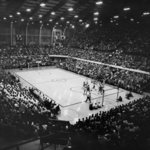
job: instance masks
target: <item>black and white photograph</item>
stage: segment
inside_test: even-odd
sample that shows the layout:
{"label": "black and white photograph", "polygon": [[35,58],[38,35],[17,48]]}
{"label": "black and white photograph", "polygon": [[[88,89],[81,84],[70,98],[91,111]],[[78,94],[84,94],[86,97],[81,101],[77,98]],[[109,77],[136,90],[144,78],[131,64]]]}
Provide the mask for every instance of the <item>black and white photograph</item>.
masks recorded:
{"label": "black and white photograph", "polygon": [[150,150],[150,0],[0,0],[0,150]]}

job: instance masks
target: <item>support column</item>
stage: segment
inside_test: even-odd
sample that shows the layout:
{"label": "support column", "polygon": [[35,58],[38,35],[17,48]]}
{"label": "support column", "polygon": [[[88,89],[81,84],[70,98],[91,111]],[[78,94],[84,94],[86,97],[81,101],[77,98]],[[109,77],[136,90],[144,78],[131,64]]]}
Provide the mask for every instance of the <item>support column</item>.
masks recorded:
{"label": "support column", "polygon": [[66,36],[66,34],[67,26],[66,26],[63,31],[63,35]]}
{"label": "support column", "polygon": [[13,22],[11,22],[10,27],[10,43],[12,47],[13,44]]}
{"label": "support column", "polygon": [[53,45],[54,39],[54,30],[55,28],[53,26],[52,30],[51,41],[51,45]]}
{"label": "support column", "polygon": [[42,32],[43,24],[40,26],[39,39],[39,45],[41,45],[41,38],[42,34],[41,36]]}
{"label": "support column", "polygon": [[26,37],[25,43],[27,46],[28,42],[28,29],[29,23],[27,23],[26,30],[26,34],[25,38]]}

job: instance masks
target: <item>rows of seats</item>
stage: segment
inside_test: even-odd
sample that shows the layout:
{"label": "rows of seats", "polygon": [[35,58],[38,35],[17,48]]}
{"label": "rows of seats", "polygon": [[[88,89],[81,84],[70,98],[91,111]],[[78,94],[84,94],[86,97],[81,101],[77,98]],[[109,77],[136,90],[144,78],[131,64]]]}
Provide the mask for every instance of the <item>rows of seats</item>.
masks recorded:
{"label": "rows of seats", "polygon": [[[57,119],[57,115],[60,113],[60,109],[58,105],[52,100],[47,97],[39,91],[35,92],[35,89],[29,90],[28,87],[24,87],[20,82],[18,78],[17,78],[13,75],[9,73],[3,72],[1,69],[0,82],[0,130],[4,135],[9,137],[9,135],[18,136],[21,138],[28,138],[32,137],[37,136],[37,133],[39,124],[44,123],[49,121],[49,119]],[[10,128],[10,130],[6,129]]]}
{"label": "rows of seats", "polygon": [[[59,130],[61,129],[65,131],[73,132],[72,138],[71,142],[74,149],[88,149],[101,147],[101,149],[135,149],[133,148],[139,149],[144,145],[145,150],[148,146],[149,138],[149,129],[148,125],[150,120],[149,116],[150,106],[150,97],[145,97],[134,102],[114,108],[107,112],[101,112],[95,115],[90,116],[84,119],[80,120],[74,125],[65,126],[65,128],[59,125],[57,127],[54,122],[54,124],[49,124],[50,120],[48,119],[56,119],[55,111],[52,111],[53,103],[47,105],[47,103],[40,103],[38,99],[30,92],[26,88],[22,87],[18,79],[10,74],[1,71],[0,90],[1,99],[0,103],[1,125],[5,123],[7,129],[11,127],[19,129],[18,133],[22,136],[27,138],[39,135],[45,135],[50,133],[54,129]],[[123,88],[128,88],[128,90],[134,90],[137,92],[141,92],[141,88],[149,81],[149,76],[143,74],[126,71],[104,66],[81,61],[77,61],[73,59],[66,59],[64,60],[58,59],[56,63],[59,67],[93,78],[100,79],[105,79],[107,83],[113,84],[117,86],[123,86]],[[40,56],[36,58],[35,56],[31,57],[30,63],[32,64],[37,60],[39,60],[44,63],[50,60],[50,57],[44,55],[40,55]],[[26,62],[26,57],[17,57],[13,56],[12,58],[17,67],[22,63]],[[40,127],[40,124],[45,124],[45,126]],[[5,129],[3,125],[1,129]],[[135,145],[135,143],[139,143],[139,145]],[[10,63],[10,68],[13,67]],[[47,99],[47,98],[43,96],[41,97]],[[5,62],[5,58],[2,60]],[[50,106],[50,109],[46,109]],[[27,67],[26,65],[23,67]]]}
{"label": "rows of seats", "polygon": [[[104,79],[107,83],[126,89],[132,91],[139,93],[142,93],[147,88],[147,84],[148,84],[150,80],[150,76],[145,74],[139,73],[134,72],[121,69],[113,68],[114,67],[105,66],[97,64],[80,61],[76,61],[71,59],[67,59],[65,63],[64,61],[64,68],[66,68],[71,71],[85,75],[95,79],[98,80]],[[35,62],[39,61],[41,62],[40,65],[45,66],[54,65],[54,61],[52,59],[49,55],[32,55],[28,56],[19,56],[1,57],[1,63],[3,68],[11,69],[12,68],[22,68],[33,67],[37,67],[37,63]],[[58,53],[55,54],[58,54],[61,50],[59,49]],[[59,64],[58,62],[57,66]]]}
{"label": "rows of seats", "polygon": [[[21,45],[21,46],[2,48],[1,49],[0,53],[2,54],[1,56],[0,63],[3,68],[15,68],[32,67],[36,67],[37,65],[36,61],[41,61],[41,65],[47,66],[52,65],[52,63],[51,59],[48,54],[53,55],[53,54],[58,55],[67,55],[75,57],[82,58],[90,60],[94,60],[115,65],[117,65],[130,68],[139,69],[141,69],[136,66],[144,67],[148,72],[150,66],[149,63],[148,57],[143,56],[143,57],[140,56],[124,55],[123,51],[115,50],[117,51],[109,53],[99,52],[90,49],[86,50],[87,49],[68,48],[64,48],[60,47],[56,48],[57,47],[53,48],[49,46],[42,46],[40,47],[35,45],[29,46],[25,46]],[[85,75],[96,78],[96,79],[100,78],[104,78],[109,84],[112,84],[116,86],[119,86],[125,89],[140,93],[147,88],[147,84],[149,81],[149,76],[144,74],[136,73],[119,69],[93,64],[88,64],[82,62],[80,68],[82,68],[80,72]],[[71,69],[75,68],[76,63]],[[88,69],[93,67],[93,70]]]}
{"label": "rows of seats", "polygon": [[[73,62],[74,67],[70,66],[70,70],[77,70],[74,72],[81,72],[81,74],[97,79],[101,78],[106,80],[107,83],[115,85],[125,89],[140,93],[143,91],[150,79],[149,75],[146,75],[141,73],[137,73],[130,71],[119,69],[118,69],[111,67],[94,64],[90,63],[86,63],[79,61],[77,63],[78,67],[76,67],[76,63],[74,64]],[[50,56],[48,55],[34,55],[30,56],[10,56],[8,60],[8,57],[2,57],[1,59],[2,67],[11,69],[12,68],[16,68],[33,67],[37,67],[37,63],[35,62],[40,61],[41,63],[41,65],[46,66],[52,65],[53,63]],[[71,65],[71,63],[67,61],[66,64],[69,67],[68,65]],[[54,53],[57,54],[62,50],[59,49],[58,53]]]}
{"label": "rows of seats", "polygon": [[83,58],[90,59],[106,63],[123,66],[124,67],[133,68],[148,71],[150,71],[150,67],[149,69],[150,64],[149,60],[150,54],[150,48],[149,44],[150,40],[150,31],[148,26],[143,27],[139,25],[140,26],[129,25],[129,26],[125,24],[126,25],[114,26],[102,26],[104,27],[95,26],[85,30],[83,30],[83,28],[76,29],[73,34],[72,38],[67,39],[67,43],[69,44],[64,46],[66,46],[76,48],[71,52],[67,54],[72,55],[76,55]]}
{"label": "rows of seats", "polygon": [[[149,127],[150,119],[150,97],[146,96],[137,100],[124,105],[113,108],[107,112],[100,112],[80,120],[74,125],[67,124],[64,126],[51,121],[51,119],[57,119],[60,109],[56,103],[45,96],[36,89],[30,89],[23,87],[18,79],[9,73],[4,72],[0,70],[0,133],[16,136],[20,136],[20,138],[27,138],[35,136],[41,136],[49,134],[53,130],[69,132],[73,133],[69,139],[73,149],[78,150],[76,149],[98,150],[99,148],[103,150],[110,150],[115,149],[122,150],[131,149],[148,150],[150,147],[150,131]],[[53,59],[48,55],[66,55],[105,63],[129,68],[142,70],[150,72],[150,61],[149,30],[140,27],[120,28],[98,28],[81,31],[76,30],[72,38],[65,40],[62,47],[56,47],[32,45],[0,46],[0,64],[3,69],[37,67],[37,61],[40,61],[40,65],[45,66],[54,65],[97,80],[105,80],[106,83],[120,87],[130,91],[141,93],[147,89],[150,82],[150,76],[144,74],[91,63],[72,59]]]}
{"label": "rows of seats", "polygon": [[90,115],[89,117],[84,118],[80,120],[72,127],[75,132],[79,134],[78,139],[81,135],[82,139],[83,140],[79,141],[78,140],[77,149],[94,149],[98,150],[100,148],[103,150],[109,150],[116,149],[121,150],[130,149],[128,150],[135,149],[141,150],[143,149],[148,150],[150,146],[150,131],[149,127],[150,119],[149,112],[150,114],[150,97],[146,95],[146,97],[138,99],[138,100],[131,102],[127,103],[129,104],[119,106],[115,108],[113,108],[107,112],[100,112],[94,115]]}
{"label": "rows of seats", "polygon": [[[11,56],[21,57],[28,57],[28,61],[32,60],[31,55],[35,56],[40,55],[49,55],[47,54],[54,55],[66,55],[81,58],[96,61],[108,64],[120,66],[124,67],[129,68],[147,71],[149,72],[150,70],[150,57],[148,49],[147,50],[145,53],[139,52],[138,53],[138,49],[136,52],[132,51],[125,51],[125,48],[123,48],[115,47],[114,49],[110,50],[99,50],[88,47],[89,48],[85,48],[75,47],[77,48],[70,47],[70,45],[66,47],[58,47],[44,46],[32,45],[28,46],[21,45],[17,46],[13,46],[13,47],[8,46],[2,47],[1,45],[0,52],[0,56],[3,57],[10,57],[11,60]],[[10,61],[13,63],[13,60]]]}
{"label": "rows of seats", "polygon": [[76,57],[84,59],[96,61],[108,64],[115,65],[123,67],[135,69],[147,71],[149,72],[150,70],[149,65],[150,67],[150,64],[149,57],[147,56],[136,55],[126,54],[120,49],[116,49],[110,52],[105,52],[88,49],[70,48],[65,48],[67,47],[61,48],[60,47],[58,48],[51,49],[50,54],[68,55],[74,57]]}
{"label": "rows of seats", "polygon": [[125,70],[115,68],[107,66],[105,66],[88,62],[78,61],[80,60],[76,61],[71,59],[68,59],[63,63],[59,66],[70,71],[72,71],[76,73],[81,74],[100,81],[105,80],[106,83],[122,88],[123,88],[129,91],[133,91],[138,93],[142,93],[147,87],[146,85],[150,82],[150,76],[148,75],[143,74]]}

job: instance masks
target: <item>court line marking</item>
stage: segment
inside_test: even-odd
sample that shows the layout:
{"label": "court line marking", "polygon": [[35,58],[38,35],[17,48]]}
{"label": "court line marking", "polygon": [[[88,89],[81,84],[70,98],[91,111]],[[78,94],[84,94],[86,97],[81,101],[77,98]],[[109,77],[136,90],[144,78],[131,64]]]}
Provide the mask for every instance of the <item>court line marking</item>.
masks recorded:
{"label": "court line marking", "polygon": [[46,96],[50,99],[56,102],[56,105],[57,104],[61,106],[61,107],[65,107],[60,104],[58,103],[56,101],[46,94],[41,90],[40,90],[35,86],[31,83],[19,75],[15,73],[15,75],[23,80],[36,89],[37,89]]}
{"label": "court line marking", "polygon": [[53,83],[59,82],[63,83],[68,81],[66,80],[74,80],[78,78],[67,78],[69,79],[62,78],[64,79],[52,79],[47,81],[39,82],[35,82],[32,84],[37,84],[50,83],[50,82]]}
{"label": "court line marking", "polygon": [[[70,90],[74,92],[83,93],[83,91],[79,90],[82,89],[82,87],[78,86],[75,87],[71,87]],[[97,96],[100,94],[96,91],[91,90],[91,94]],[[119,88],[113,88],[115,89],[111,88],[107,88],[109,89],[105,89],[105,92],[112,90],[117,90]],[[78,89],[77,90],[73,88],[79,88],[81,89],[78,90]],[[120,91],[122,91],[121,89]]]}
{"label": "court line marking", "polygon": [[[19,75],[15,72],[14,72],[16,76],[20,77],[22,79],[26,82],[33,87],[37,89],[49,98],[54,101],[58,104],[63,108],[64,108],[75,105],[85,102],[87,100],[78,102],[72,104],[66,105],[64,106],[56,102],[57,101],[53,99],[42,91],[43,90],[39,90],[36,86],[33,85],[34,83],[33,84],[28,81]],[[110,93],[112,94],[105,95],[105,97],[108,96],[113,95],[118,93]],[[92,98],[91,101],[99,98],[102,98],[102,96],[94,98]],[[121,93],[126,91],[120,91],[122,92],[118,92]],[[113,88],[116,89],[118,88]],[[111,90],[113,90],[112,88]],[[110,89],[109,88],[109,90],[110,90]],[[106,91],[107,91],[107,90],[106,89]]]}
{"label": "court line marking", "polygon": [[[63,106],[64,108],[75,105],[85,102],[87,101],[85,100],[86,101],[82,101],[74,103],[69,105]],[[112,93],[104,96],[104,97],[108,97],[107,96],[118,94],[116,93]],[[96,100],[94,99],[102,98],[103,96],[99,96],[101,97],[92,98],[91,101]],[[122,92],[118,92],[121,93],[126,92],[124,91],[120,91]]]}

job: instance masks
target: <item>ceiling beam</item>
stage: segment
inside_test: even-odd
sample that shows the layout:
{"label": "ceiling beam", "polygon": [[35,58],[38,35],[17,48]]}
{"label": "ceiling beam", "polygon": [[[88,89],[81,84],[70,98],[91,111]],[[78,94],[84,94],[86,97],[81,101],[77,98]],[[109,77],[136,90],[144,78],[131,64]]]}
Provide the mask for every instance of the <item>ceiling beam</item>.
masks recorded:
{"label": "ceiling beam", "polygon": [[40,0],[37,4],[35,8],[34,9],[33,11],[32,9],[32,13],[31,11],[30,16],[32,16],[32,17],[37,14],[37,13],[40,9],[41,8],[40,3],[43,2],[46,4],[48,3],[48,0],[43,0],[45,1]]}
{"label": "ceiling beam", "polygon": [[[68,10],[64,11],[66,12],[63,12],[61,16],[57,16],[54,20],[54,22],[58,22],[60,18],[60,17],[64,17],[66,21],[68,15],[72,12],[68,12]],[[84,4],[82,5],[78,2],[77,2],[74,7],[73,7],[75,12],[77,12],[78,12],[79,8],[84,6]],[[77,14],[79,13],[75,13]],[[69,15],[69,17],[70,17],[70,16]]]}
{"label": "ceiling beam", "polygon": [[49,17],[51,12],[54,11],[56,12],[57,10],[67,3],[68,0],[60,0],[60,2],[53,7],[52,10],[50,10],[43,16],[43,20],[45,20]]}
{"label": "ceiling beam", "polygon": [[[15,9],[14,11],[13,9],[13,14],[17,14],[15,13],[20,10],[23,5],[26,1],[27,0],[18,0],[17,3],[18,3],[16,8]],[[15,5],[16,5],[16,4],[15,3]]]}

